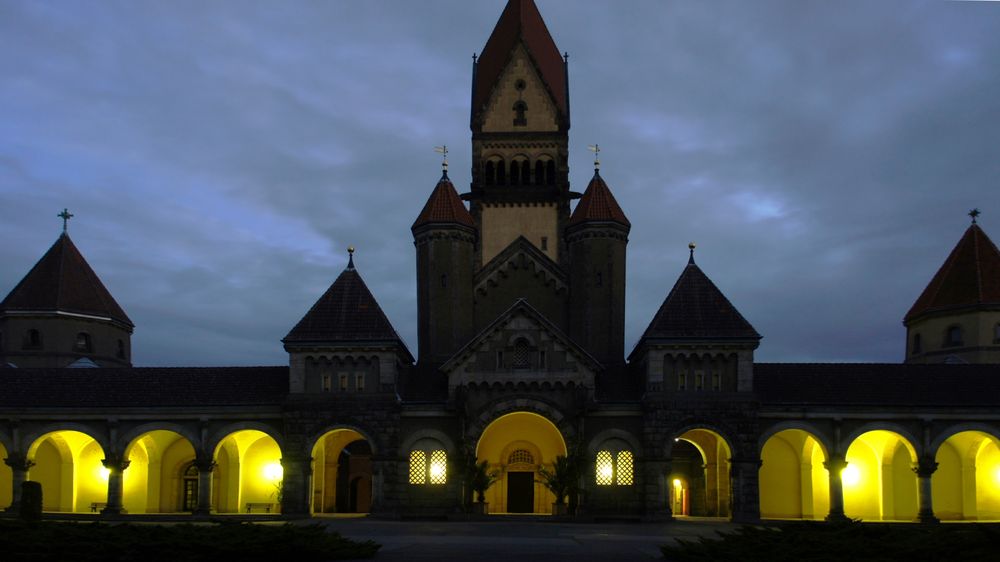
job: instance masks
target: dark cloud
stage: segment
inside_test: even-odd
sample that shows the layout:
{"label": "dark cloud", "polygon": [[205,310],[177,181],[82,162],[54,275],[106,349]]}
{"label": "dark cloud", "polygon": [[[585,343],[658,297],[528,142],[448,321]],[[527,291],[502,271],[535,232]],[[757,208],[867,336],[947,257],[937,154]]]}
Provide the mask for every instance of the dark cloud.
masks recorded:
{"label": "dark cloud", "polygon": [[[279,341],[344,268],[347,244],[355,244],[359,269],[401,335],[415,349],[415,265],[409,227],[438,178],[434,144],[451,145],[452,178],[462,190],[469,180],[468,120],[471,55],[482,48],[504,4],[439,0],[434,2],[142,2],[93,4],[6,1],[0,7],[0,73],[0,238],[0,293],[11,289],[54,240],[60,224],[54,215],[65,205],[77,214],[70,233],[137,326],[133,347],[138,365],[280,364],[286,360]],[[981,206],[985,231],[1000,238],[1000,157],[1000,75],[994,69],[1000,54],[1000,6],[984,2],[578,2],[537,0],[556,43],[571,54],[571,182],[581,190],[592,172],[586,144],[601,143],[604,175],[633,224],[629,248],[628,346],[637,339],[687,261],[687,241],[698,241],[697,261],[764,336],[758,359],[805,361],[895,361],[902,358],[903,336],[900,320],[960,236],[970,207]]]}

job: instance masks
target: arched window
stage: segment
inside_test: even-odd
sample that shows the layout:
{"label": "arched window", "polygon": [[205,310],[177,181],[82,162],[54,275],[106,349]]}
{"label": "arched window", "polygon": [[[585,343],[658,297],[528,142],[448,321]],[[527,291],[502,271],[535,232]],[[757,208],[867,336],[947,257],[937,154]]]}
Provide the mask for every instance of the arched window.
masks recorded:
{"label": "arched window", "polygon": [[531,361],[531,348],[527,340],[520,338],[515,341],[512,362],[512,368],[526,368],[530,367]]}
{"label": "arched window", "polygon": [[521,167],[518,161],[512,161],[510,164],[510,185],[519,185],[521,177],[520,175]]}
{"label": "arched window", "polygon": [[953,325],[946,329],[945,336],[944,347],[957,347],[963,345],[963,335],[961,327],[956,325]]}
{"label": "arched window", "polygon": [[74,346],[74,351],[81,352],[92,352],[92,347],[91,338],[89,334],[84,332],[81,332],[77,334]]}
{"label": "arched window", "polygon": [[514,115],[513,124],[515,126],[527,126],[526,112],[528,108],[526,103],[519,99],[513,106]]}
{"label": "arched window", "polygon": [[534,464],[534,457],[531,452],[525,449],[516,449],[509,454],[507,464]]}
{"label": "arched window", "polygon": [[123,340],[119,339],[117,341],[117,357],[120,358],[124,359],[125,357],[125,348]]}
{"label": "arched window", "polygon": [[431,439],[422,439],[415,444],[409,455],[409,483],[416,485],[428,484],[435,485],[445,484],[447,480],[447,453],[438,441]]}
{"label": "arched window", "polygon": [[922,353],[922,342],[921,335],[918,333],[913,335],[912,341],[911,354],[918,354]]}
{"label": "arched window", "polygon": [[597,486],[631,486],[634,482],[634,461],[633,454],[624,443],[613,443],[608,444],[608,448],[598,451],[595,461],[596,472],[595,477]]}
{"label": "arched window", "polygon": [[496,168],[496,185],[506,185],[506,170],[505,163],[503,159],[498,159],[495,164]]}
{"label": "arched window", "polygon": [[555,163],[552,159],[546,162],[546,176],[545,181],[546,185],[555,185],[556,181],[556,177]]}
{"label": "arched window", "polygon": [[484,181],[485,185],[490,186],[494,185],[496,181],[496,163],[492,160],[487,160],[484,166]]}
{"label": "arched window", "polygon": [[525,159],[520,162],[521,169],[520,173],[521,177],[521,181],[523,185],[530,185],[530,165],[529,160]]}
{"label": "arched window", "polygon": [[40,332],[36,329],[29,329],[26,333],[22,348],[27,349],[40,349],[42,346],[42,340]]}
{"label": "arched window", "polygon": [[534,168],[534,183],[538,185],[545,185],[545,162],[542,160],[536,160]]}

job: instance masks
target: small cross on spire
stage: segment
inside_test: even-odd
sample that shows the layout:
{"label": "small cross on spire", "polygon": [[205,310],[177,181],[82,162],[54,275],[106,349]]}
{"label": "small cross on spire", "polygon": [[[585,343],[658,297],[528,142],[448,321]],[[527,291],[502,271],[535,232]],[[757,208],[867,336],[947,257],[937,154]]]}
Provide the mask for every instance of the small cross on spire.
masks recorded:
{"label": "small cross on spire", "polygon": [[978,208],[973,208],[975,209],[970,210],[968,214],[972,219],[972,224],[977,224],[977,218],[981,213]]}
{"label": "small cross on spire", "polygon": [[65,207],[62,212],[56,216],[63,219],[63,233],[66,233],[68,229],[68,220],[75,216],[69,212]]}

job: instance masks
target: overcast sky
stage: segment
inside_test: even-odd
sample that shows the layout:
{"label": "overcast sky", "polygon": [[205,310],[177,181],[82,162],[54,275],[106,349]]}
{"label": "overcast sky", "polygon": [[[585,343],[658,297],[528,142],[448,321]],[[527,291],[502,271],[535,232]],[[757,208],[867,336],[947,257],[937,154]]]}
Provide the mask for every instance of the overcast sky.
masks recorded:
{"label": "overcast sky", "polygon": [[[346,266],[346,246],[355,244],[357,268],[411,351],[416,352],[415,254],[409,229],[441,173],[434,145],[450,146],[451,177],[461,191],[468,191],[470,155],[469,109],[472,55],[481,50],[504,6],[504,1],[74,1],[1,1],[0,18],[0,293],[8,293],[58,237],[63,206],[73,213],[70,236],[136,325],[132,348],[136,366],[286,364],[280,341]],[[630,351],[687,262],[687,242],[697,241],[696,261],[763,336],[758,361],[901,361],[905,342],[901,319],[966,229],[969,209],[979,206],[984,231],[1000,242],[1000,2],[658,1],[537,0],[559,50],[568,51],[573,122],[570,137],[571,188],[582,192],[592,173],[587,144],[602,145],[602,174],[633,224],[629,243],[626,352]]]}

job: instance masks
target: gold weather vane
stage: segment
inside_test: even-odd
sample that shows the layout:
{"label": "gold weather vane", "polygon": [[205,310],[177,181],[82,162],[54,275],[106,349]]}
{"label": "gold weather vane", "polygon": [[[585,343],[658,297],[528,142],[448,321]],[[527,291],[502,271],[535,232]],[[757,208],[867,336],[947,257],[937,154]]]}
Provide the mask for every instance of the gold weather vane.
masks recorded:
{"label": "gold weather vane", "polygon": [[56,216],[63,219],[63,233],[66,233],[68,229],[68,225],[67,224],[69,219],[76,216],[68,212],[65,207],[62,212]]}
{"label": "gold weather vane", "polygon": [[968,215],[972,218],[972,224],[977,224],[977,218],[981,213],[978,208],[973,208],[973,209],[969,211]]}
{"label": "gold weather vane", "polygon": [[594,164],[595,172],[598,171],[600,167],[599,154],[601,150],[598,144],[588,145],[588,150],[594,153]]}
{"label": "gold weather vane", "polygon": [[447,174],[448,167],[448,163],[447,158],[448,150],[446,144],[441,146],[435,146],[434,151],[442,155],[443,159],[442,163],[442,167],[443,173]]}

